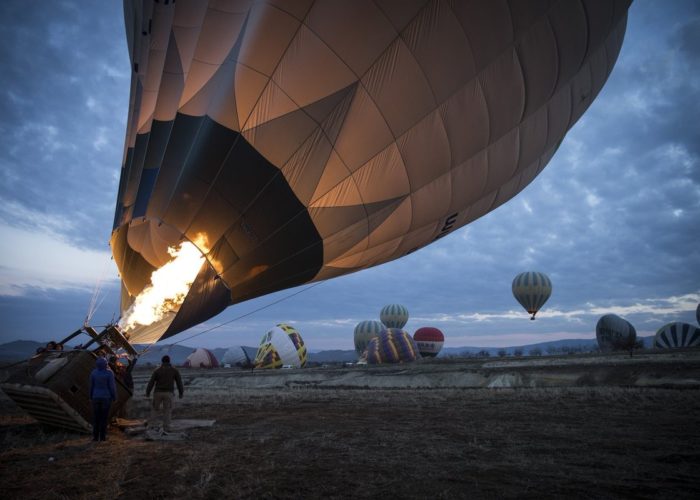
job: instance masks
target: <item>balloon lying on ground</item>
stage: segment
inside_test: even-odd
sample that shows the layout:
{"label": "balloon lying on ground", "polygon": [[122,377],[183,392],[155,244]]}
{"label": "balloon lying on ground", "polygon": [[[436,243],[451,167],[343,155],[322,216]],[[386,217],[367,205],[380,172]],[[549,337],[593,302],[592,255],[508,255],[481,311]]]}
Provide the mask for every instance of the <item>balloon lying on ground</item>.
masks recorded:
{"label": "balloon lying on ground", "polygon": [[[227,306],[290,287],[347,274],[400,258],[487,214],[519,193],[545,168],[566,135],[598,95],[613,68],[624,39],[629,1],[489,2],[382,1],[234,2],[161,2],[126,0],[124,10],[132,76],[124,153],[110,244],[121,279],[121,312],[132,342],[150,343],[172,336],[217,314]],[[139,296],[152,286],[152,274],[173,260],[172,252],[187,252],[192,273],[181,272],[183,288],[146,304],[153,318],[132,318],[129,312]]]}
{"label": "balloon lying on ground", "polygon": [[257,351],[257,348],[242,346],[235,346],[228,348],[221,360],[221,364],[242,367],[249,367],[253,366]]}
{"label": "balloon lying on ground", "polygon": [[409,314],[407,309],[405,306],[398,304],[391,304],[383,307],[380,313],[380,322],[387,328],[403,328],[409,320]]}
{"label": "balloon lying on ground", "polygon": [[281,323],[267,332],[262,339],[254,360],[255,368],[280,368],[287,366],[298,368],[305,366],[307,359],[307,351],[300,333],[294,328],[286,324]]}
{"label": "balloon lying on ground", "polygon": [[420,327],[414,334],[413,338],[418,346],[419,352],[422,357],[436,357],[442,348],[444,341],[444,335],[439,329],[432,327]]}
{"label": "balloon lying on ground", "polygon": [[629,322],[614,314],[607,314],[600,317],[596,325],[596,337],[600,351],[609,352],[614,350],[629,349],[633,347],[636,340],[636,331],[633,325]]}
{"label": "balloon lying on ground", "polygon": [[203,348],[198,348],[187,357],[183,366],[185,367],[198,368],[214,368],[219,367],[219,363],[215,355],[207,349]]}
{"label": "balloon lying on ground", "polygon": [[367,345],[367,364],[397,363],[414,361],[420,357],[418,347],[409,333],[399,328],[389,328],[382,330],[379,336],[371,339]]}
{"label": "balloon lying on ground", "polygon": [[540,272],[524,272],[517,275],[514,279],[512,285],[512,293],[516,299],[531,316],[530,320],[534,320],[536,314],[550,297],[552,290],[552,283],[548,276]]}
{"label": "balloon lying on ground", "polygon": [[659,348],[672,348],[693,347],[700,346],[700,329],[690,324],[681,322],[674,322],[662,326],[656,333],[654,340],[654,347]]}
{"label": "balloon lying on ground", "polygon": [[365,350],[366,350],[368,342],[373,338],[378,336],[384,327],[379,321],[367,320],[368,321],[363,321],[357,324],[354,330],[354,344],[356,352],[360,357]]}

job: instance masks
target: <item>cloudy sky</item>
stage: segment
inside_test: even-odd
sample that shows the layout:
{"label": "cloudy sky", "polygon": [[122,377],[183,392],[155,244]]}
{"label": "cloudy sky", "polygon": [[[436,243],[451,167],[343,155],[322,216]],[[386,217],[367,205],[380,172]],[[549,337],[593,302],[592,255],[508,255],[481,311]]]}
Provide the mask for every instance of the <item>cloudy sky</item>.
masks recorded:
{"label": "cloudy sky", "polygon": [[[377,319],[382,305],[401,302],[410,310],[409,331],[428,325],[442,329],[448,346],[510,346],[566,338],[594,338],[596,322],[602,313],[618,313],[634,324],[639,335],[651,335],[663,324],[673,321],[695,322],[695,309],[700,299],[700,5],[694,1],[665,2],[637,0],[630,9],[627,33],[617,65],[601,94],[568,135],[548,167],[524,191],[502,207],[428,247],[389,264],[312,286],[284,291],[231,307],[207,322],[168,340],[191,346],[224,347],[237,344],[256,345],[264,332],[278,322],[294,323],[311,349],[353,349],[353,328],[360,320]],[[108,245],[121,166],[129,94],[130,72],[120,1],[45,2],[20,0],[0,2],[0,343],[21,339],[44,340],[63,337],[81,325],[89,311],[96,308],[91,323],[101,325],[118,317],[118,280]],[[511,295],[511,282],[516,273],[533,269],[548,273],[554,284],[554,294],[533,322]]]}

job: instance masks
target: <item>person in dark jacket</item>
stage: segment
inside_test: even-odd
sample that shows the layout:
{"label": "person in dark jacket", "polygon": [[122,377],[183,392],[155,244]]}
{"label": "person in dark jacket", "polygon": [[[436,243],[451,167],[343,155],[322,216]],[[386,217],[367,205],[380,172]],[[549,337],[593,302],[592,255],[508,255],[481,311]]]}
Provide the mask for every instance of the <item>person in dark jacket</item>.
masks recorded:
{"label": "person in dark jacket", "polygon": [[106,358],[98,357],[96,361],[96,368],[91,372],[90,379],[90,390],[89,394],[92,405],[93,415],[93,441],[106,441],[106,431],[110,407],[112,402],[116,401],[116,386],[113,372],[107,368],[108,364]]}
{"label": "person in dark jacket", "polygon": [[170,426],[172,407],[172,401],[174,390],[174,386],[177,385],[180,400],[183,396],[184,390],[180,374],[178,370],[170,364],[170,357],[166,355],[162,357],[162,365],[154,371],[146,388],[146,398],[150,397],[151,390],[154,389],[150,421],[148,422],[150,427],[156,419],[161,405],[163,410],[163,430],[167,432],[170,431]]}

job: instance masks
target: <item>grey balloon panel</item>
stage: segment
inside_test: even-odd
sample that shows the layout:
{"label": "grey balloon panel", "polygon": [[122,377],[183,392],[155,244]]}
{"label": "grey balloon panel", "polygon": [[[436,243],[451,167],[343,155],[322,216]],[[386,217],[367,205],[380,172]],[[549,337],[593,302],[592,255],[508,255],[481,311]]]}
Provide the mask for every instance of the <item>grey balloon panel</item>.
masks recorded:
{"label": "grey balloon panel", "polygon": [[686,323],[677,322],[668,324],[662,327],[657,331],[654,342],[654,346],[660,348],[668,348],[689,347],[700,346],[700,329]]}
{"label": "grey balloon panel", "polygon": [[[234,303],[283,288],[359,270],[403,256],[480,217],[516,195],[544,168],[566,133],[595,98],[611,70],[623,40],[629,1],[602,2],[588,1],[557,2],[544,8],[534,3],[489,2],[476,8],[467,2],[335,2],[323,1],[241,4],[237,2],[158,2],[125,0],[125,21],[133,71],[123,164],[116,210],[113,241],[129,226],[126,244],[153,268],[167,260],[166,248],[184,238],[206,237],[200,247]],[[133,261],[115,257],[130,295],[137,294],[146,266],[129,267]],[[175,231],[132,229],[135,221],[147,227],[164,224]],[[116,252],[125,256],[123,246],[115,245]]]}
{"label": "grey balloon panel", "polygon": [[603,351],[609,351],[617,349],[626,349],[631,347],[631,343],[636,339],[636,331],[631,323],[616,315],[612,314],[607,314],[598,319],[596,326],[596,336],[599,348]]}

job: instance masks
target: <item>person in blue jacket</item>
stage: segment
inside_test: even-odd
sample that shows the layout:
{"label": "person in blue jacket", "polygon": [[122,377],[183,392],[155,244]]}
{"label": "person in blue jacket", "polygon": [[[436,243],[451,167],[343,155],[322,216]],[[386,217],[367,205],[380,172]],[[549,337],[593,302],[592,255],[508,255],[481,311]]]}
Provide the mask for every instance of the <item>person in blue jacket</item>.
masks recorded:
{"label": "person in blue jacket", "polygon": [[112,402],[116,400],[116,387],[114,373],[108,369],[108,363],[106,359],[102,357],[98,357],[96,361],[96,368],[91,372],[90,379],[90,399],[92,404],[93,416],[93,441],[106,441],[106,431],[110,407]]}

